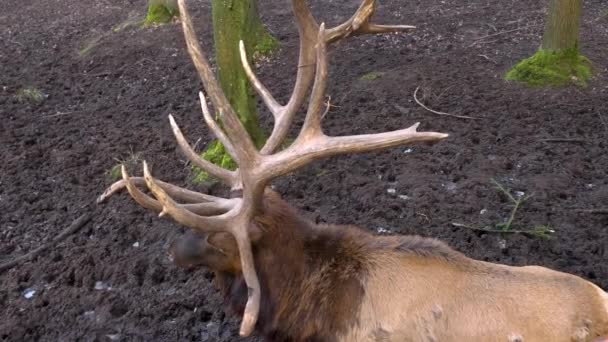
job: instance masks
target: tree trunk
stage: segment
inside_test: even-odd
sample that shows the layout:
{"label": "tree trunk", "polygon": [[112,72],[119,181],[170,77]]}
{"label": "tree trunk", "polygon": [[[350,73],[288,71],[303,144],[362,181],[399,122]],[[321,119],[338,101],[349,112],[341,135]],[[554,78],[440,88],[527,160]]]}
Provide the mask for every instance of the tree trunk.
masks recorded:
{"label": "tree trunk", "polygon": [[213,25],[216,56],[220,83],[224,92],[247,130],[258,147],[263,144],[264,136],[258,122],[255,98],[241,63],[239,49],[239,40],[244,41],[248,57],[251,61],[256,45],[267,33],[259,18],[255,0],[212,0]]}
{"label": "tree trunk", "polygon": [[[252,60],[256,54],[268,54],[278,47],[278,42],[271,36],[263,25],[259,17],[255,0],[212,0],[212,12],[216,60],[218,68],[218,79],[225,94],[257,147],[261,148],[265,141],[266,137],[259,125],[255,96],[247,78],[240,59],[239,44],[240,40],[244,41],[249,61],[253,65]],[[202,154],[203,158],[225,168],[235,169],[236,165],[219,141],[213,141]],[[208,180],[209,176],[201,170],[195,170],[194,183]]]}
{"label": "tree trunk", "polygon": [[581,22],[582,0],[551,0],[548,17],[543,38],[542,49],[552,51],[557,51],[571,49],[578,49],[580,22]]}

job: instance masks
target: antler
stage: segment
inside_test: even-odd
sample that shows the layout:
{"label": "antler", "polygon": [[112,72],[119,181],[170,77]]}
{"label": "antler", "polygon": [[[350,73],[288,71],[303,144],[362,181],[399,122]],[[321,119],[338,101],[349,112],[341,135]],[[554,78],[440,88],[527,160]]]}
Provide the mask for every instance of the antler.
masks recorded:
{"label": "antler", "polygon": [[[240,332],[242,336],[251,335],[258,317],[261,293],[251,248],[251,232],[258,232],[253,219],[261,210],[265,188],[272,179],[292,171],[314,160],[340,154],[378,150],[390,147],[446,138],[446,134],[416,131],[418,124],[406,129],[386,133],[335,137],[324,135],[321,125],[324,111],[324,100],[327,78],[327,45],[349,35],[401,31],[414,28],[410,26],[383,26],[371,24],[369,20],[375,9],[375,0],[365,0],[353,17],[337,27],[327,30],[324,24],[317,25],[304,0],[292,0],[301,38],[298,74],[292,95],[287,105],[281,106],[256,77],[248,63],[243,43],[240,44],[241,60],[250,80],[275,117],[275,126],[269,139],[261,151],[257,151],[251,139],[222,91],[196,38],[190,16],[183,0],[178,0],[184,35],[189,53],[212,103],[224,125],[223,130],[212,116],[203,93],[199,93],[203,115],[207,124],[239,166],[237,171],[229,171],[203,160],[188,143],[173,117],[169,116],[171,127],[181,149],[190,161],[223,181],[235,192],[242,193],[240,197],[227,199],[198,193],[155,179],[144,161],[144,177],[130,177],[123,166],[122,171],[123,180],[114,184],[99,198],[98,203],[125,187],[136,202],[146,208],[159,212],[161,216],[168,215],[178,223],[203,232],[228,231],[234,236],[239,249],[243,275],[249,289],[249,297],[246,305]],[[304,124],[295,142],[286,150],[272,154],[284,139],[295,114],[301,105],[314,78],[314,82]],[[142,192],[138,187],[145,185],[155,198]]]}

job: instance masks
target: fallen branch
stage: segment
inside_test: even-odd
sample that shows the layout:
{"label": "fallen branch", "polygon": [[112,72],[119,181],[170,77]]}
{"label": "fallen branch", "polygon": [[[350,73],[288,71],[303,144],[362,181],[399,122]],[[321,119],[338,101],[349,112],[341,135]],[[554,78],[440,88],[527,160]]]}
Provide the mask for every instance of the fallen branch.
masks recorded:
{"label": "fallen branch", "polygon": [[70,226],[65,229],[58,235],[53,240],[43,244],[37,248],[29,252],[24,255],[17,257],[12,260],[0,265],[0,273],[1,273],[12,268],[21,262],[31,260],[50,247],[57,244],[66,238],[80,229],[89,222],[92,218],[92,213],[85,213],[72,222]]}
{"label": "fallen branch", "polygon": [[542,24],[534,24],[536,25],[531,25],[517,28],[499,32],[491,34],[478,38],[470,45],[467,47],[471,47],[479,42],[488,38],[497,36],[522,30],[523,30],[540,26]]}
{"label": "fallen branch", "polygon": [[421,102],[417,97],[417,91],[418,93],[420,87],[417,87],[415,91],[413,96],[416,103],[426,110],[430,112],[438,115],[447,116],[463,119],[471,119],[475,120],[479,118],[467,116],[448,113],[436,111],[429,108],[422,103]]}

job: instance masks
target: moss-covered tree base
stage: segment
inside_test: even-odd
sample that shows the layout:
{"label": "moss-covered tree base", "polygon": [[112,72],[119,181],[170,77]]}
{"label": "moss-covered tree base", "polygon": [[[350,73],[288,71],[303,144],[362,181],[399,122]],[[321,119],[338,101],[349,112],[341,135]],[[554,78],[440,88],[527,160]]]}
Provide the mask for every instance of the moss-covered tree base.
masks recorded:
{"label": "moss-covered tree base", "polygon": [[173,0],[152,0],[149,2],[147,15],[144,21],[144,26],[147,26],[155,24],[162,24],[170,22],[179,15],[179,11],[176,2]]}
{"label": "moss-covered tree base", "polygon": [[506,80],[518,81],[534,87],[551,86],[564,86],[570,84],[585,86],[592,75],[592,66],[590,61],[579,53],[578,49],[570,49],[562,51],[549,51],[540,49],[537,53],[521,62],[511,69],[506,75]]}

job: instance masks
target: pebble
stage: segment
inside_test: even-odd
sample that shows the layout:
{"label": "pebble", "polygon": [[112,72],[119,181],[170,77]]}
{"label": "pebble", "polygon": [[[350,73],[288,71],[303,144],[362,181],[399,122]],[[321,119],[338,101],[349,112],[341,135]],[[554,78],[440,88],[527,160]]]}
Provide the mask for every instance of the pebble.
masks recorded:
{"label": "pebble", "polygon": [[29,299],[33,298],[35,294],[37,291],[35,289],[29,288],[25,290],[23,294],[24,298]]}
{"label": "pebble", "polygon": [[94,289],[97,290],[101,291],[104,290],[109,290],[112,288],[108,286],[108,285],[101,281],[97,281],[95,284]]}

